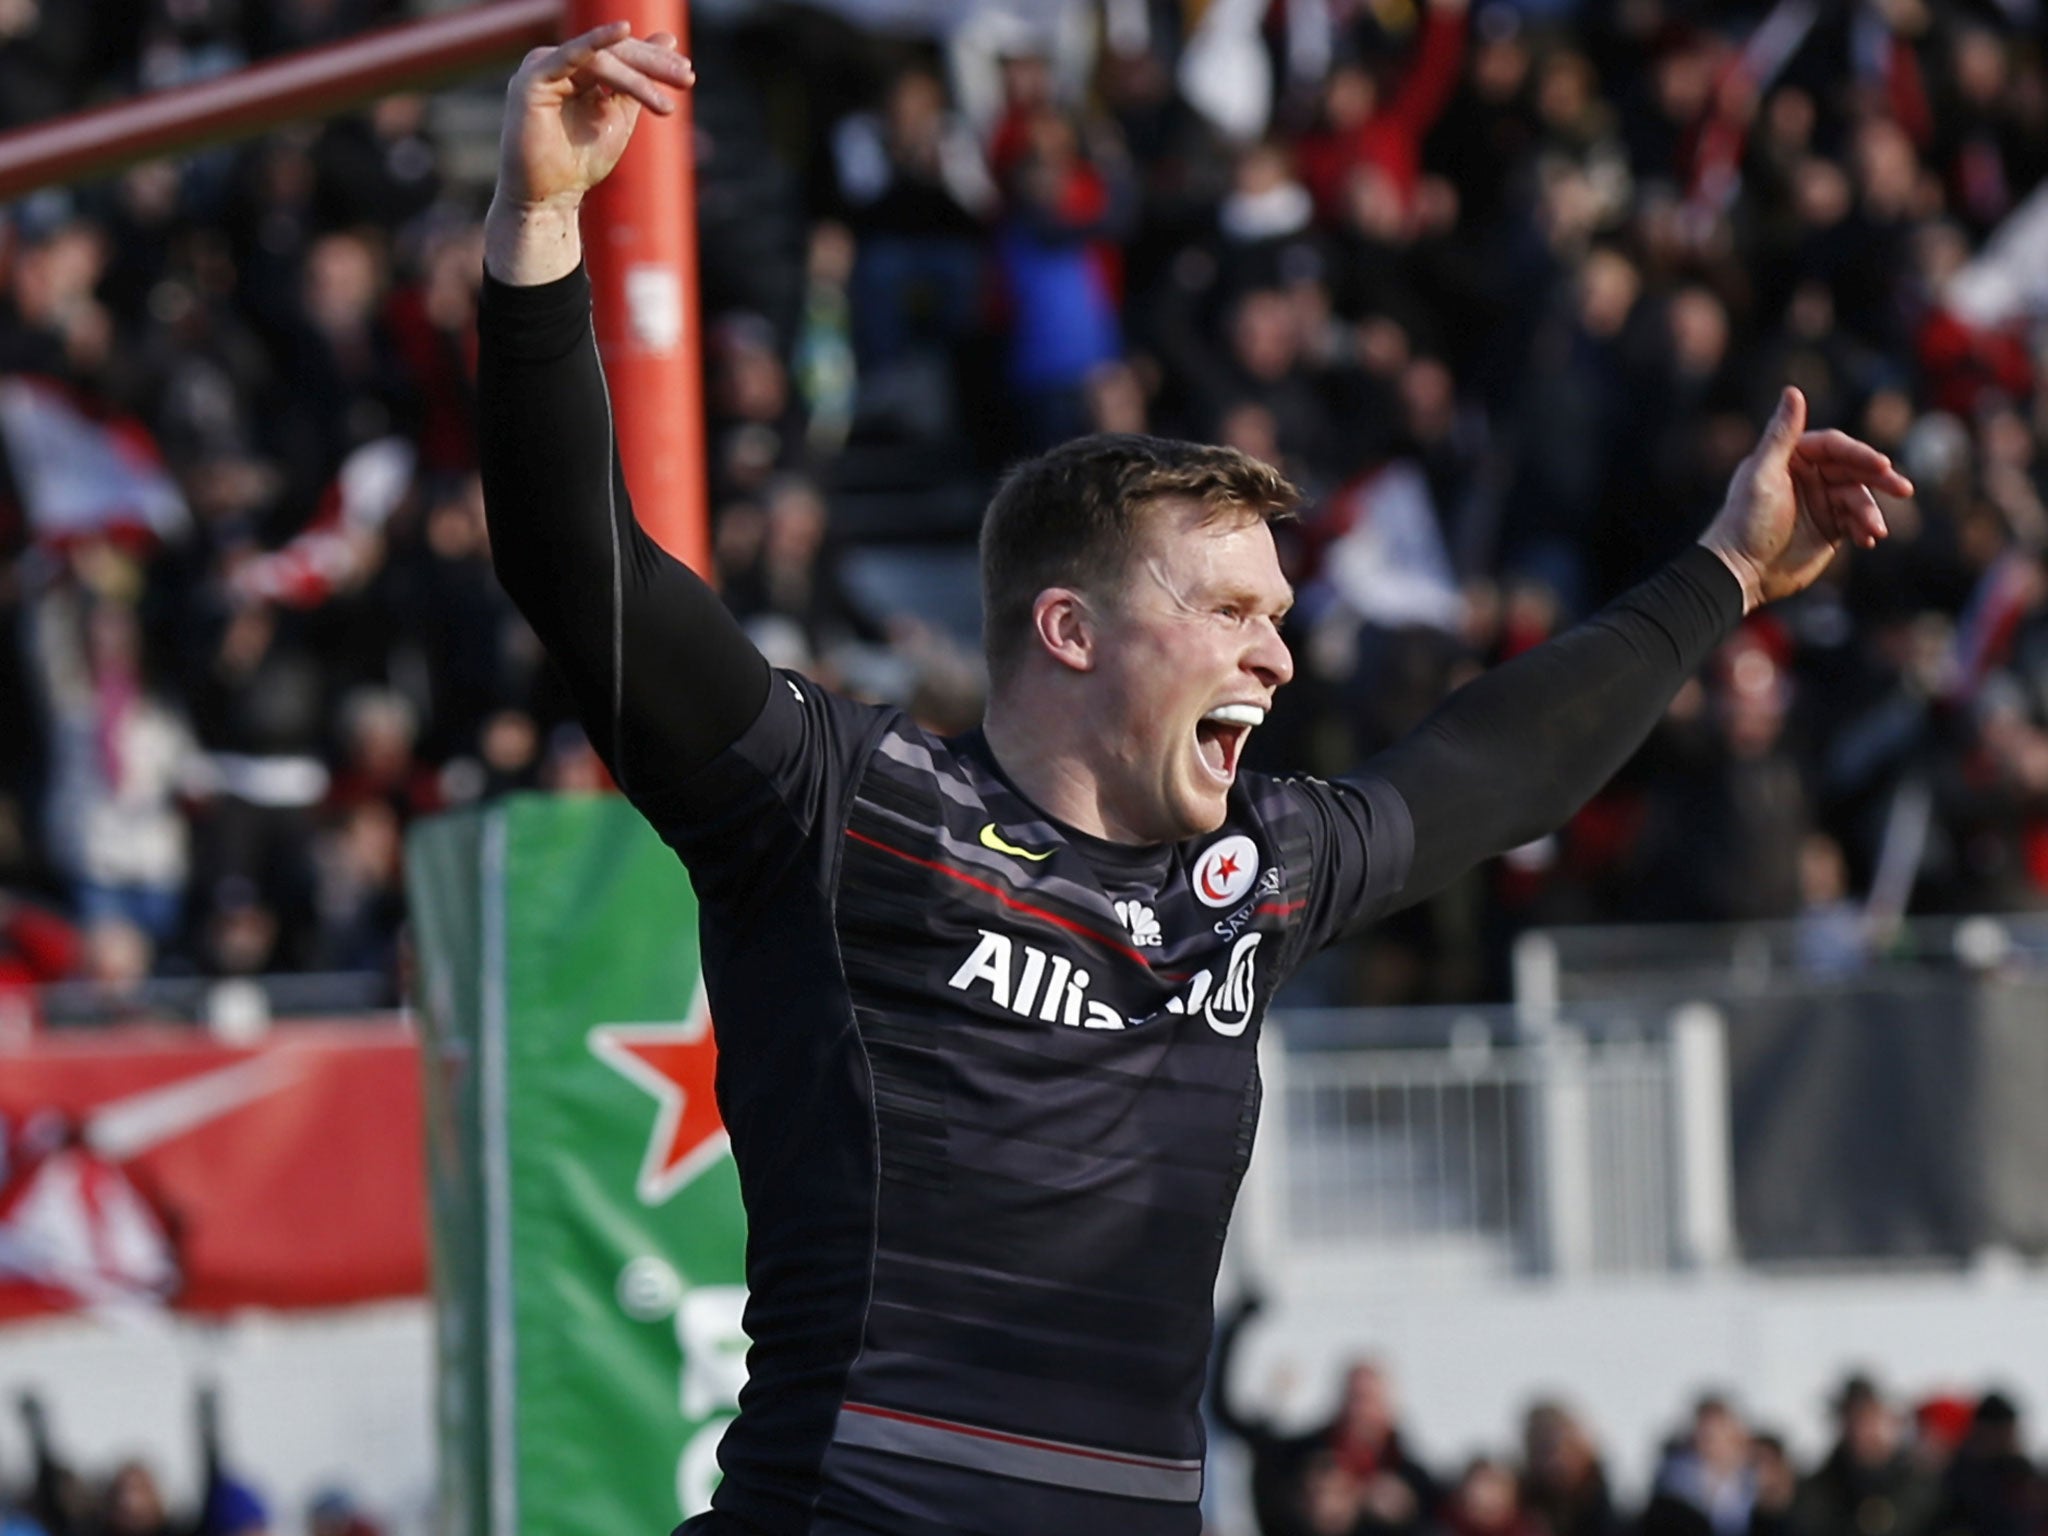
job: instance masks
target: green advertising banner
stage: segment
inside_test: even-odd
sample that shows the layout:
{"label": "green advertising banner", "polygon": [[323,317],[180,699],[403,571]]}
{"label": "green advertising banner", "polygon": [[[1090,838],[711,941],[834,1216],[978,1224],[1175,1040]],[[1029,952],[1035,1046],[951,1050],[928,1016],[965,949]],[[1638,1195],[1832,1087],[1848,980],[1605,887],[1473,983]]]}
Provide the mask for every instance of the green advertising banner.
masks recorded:
{"label": "green advertising banner", "polygon": [[521,796],[419,826],[408,845],[408,886],[418,950],[416,990],[425,1033],[440,1385],[441,1531],[447,1536],[579,1536],[590,1531],[659,1533],[706,1506],[717,1476],[714,1454],[744,1379],[744,1227],[735,1171],[712,1097],[714,1055],[699,965],[695,900],[682,867],[632,809],[618,798]]}

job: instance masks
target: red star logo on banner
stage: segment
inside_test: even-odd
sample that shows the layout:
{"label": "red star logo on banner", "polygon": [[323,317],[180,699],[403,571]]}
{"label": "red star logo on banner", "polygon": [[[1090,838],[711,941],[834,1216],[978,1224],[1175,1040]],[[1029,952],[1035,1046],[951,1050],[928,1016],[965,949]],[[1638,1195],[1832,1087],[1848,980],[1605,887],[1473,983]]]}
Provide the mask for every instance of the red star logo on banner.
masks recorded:
{"label": "red star logo on banner", "polygon": [[675,1023],[619,1023],[594,1026],[587,1037],[590,1049],[597,1058],[652,1095],[657,1102],[657,1113],[635,1186],[642,1204],[659,1205],[685,1186],[726,1151],[728,1142],[714,1098],[715,1049],[708,1008],[701,988],[687,1020]]}

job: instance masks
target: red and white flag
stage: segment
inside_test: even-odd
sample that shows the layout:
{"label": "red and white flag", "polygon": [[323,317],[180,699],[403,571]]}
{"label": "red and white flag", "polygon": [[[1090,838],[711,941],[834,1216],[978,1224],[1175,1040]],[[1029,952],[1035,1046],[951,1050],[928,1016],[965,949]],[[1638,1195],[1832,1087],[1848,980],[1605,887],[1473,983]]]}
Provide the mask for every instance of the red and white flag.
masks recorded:
{"label": "red and white flag", "polygon": [[47,379],[15,374],[0,379],[0,429],[15,485],[32,532],[39,541],[60,545],[103,536],[146,536],[166,543],[180,537],[190,524],[188,507],[147,429],[130,417],[92,415],[67,388]]}
{"label": "red and white flag", "polygon": [[410,491],[417,454],[408,440],[389,436],[363,445],[347,455],[307,526],[284,546],[240,564],[230,578],[238,595],[297,609],[310,609],[327,602],[336,592],[349,588],[373,570],[382,529]]}

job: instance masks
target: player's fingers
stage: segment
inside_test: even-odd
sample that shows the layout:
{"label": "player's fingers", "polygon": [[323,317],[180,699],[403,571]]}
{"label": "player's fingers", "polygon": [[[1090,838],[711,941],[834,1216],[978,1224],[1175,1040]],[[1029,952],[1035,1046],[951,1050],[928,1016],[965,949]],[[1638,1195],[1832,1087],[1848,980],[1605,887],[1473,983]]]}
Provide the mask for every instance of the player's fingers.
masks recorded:
{"label": "player's fingers", "polygon": [[679,89],[689,88],[695,80],[692,60],[676,51],[677,39],[666,32],[653,34],[645,39],[625,39],[613,45],[609,51],[657,81]]}
{"label": "player's fingers", "polygon": [[1882,512],[1868,488],[1860,486],[1843,486],[1830,489],[1829,498],[1833,537],[1847,537],[1863,548],[1873,547],[1888,531]]}
{"label": "player's fingers", "polygon": [[1890,459],[1877,449],[1837,429],[1806,432],[1802,435],[1797,450],[1802,457],[1833,466],[1844,466],[1872,472],[1889,465]]}
{"label": "player's fingers", "polygon": [[536,71],[537,77],[546,80],[567,79],[586,64],[603,48],[621,41],[630,35],[630,22],[616,21],[593,29],[565,42],[544,57]]}
{"label": "player's fingers", "polygon": [[1799,502],[1816,530],[1833,546],[1848,540],[1863,548],[1872,547],[1885,532],[1882,518],[1867,488],[1857,483],[1833,485],[1816,465],[1795,460],[1790,469]]}
{"label": "player's fingers", "polygon": [[1804,463],[1795,457],[1787,464],[1797,506],[1822,534],[1831,539],[1837,536],[1833,527],[1834,517],[1829,487],[1810,463]]}
{"label": "player's fingers", "polygon": [[1873,447],[1835,429],[1803,434],[1797,449],[1797,457],[1820,467],[1832,483],[1867,483],[1895,495],[1912,495],[1911,482],[1896,469],[1889,457]]}
{"label": "player's fingers", "polygon": [[658,113],[669,113],[675,109],[675,100],[653,80],[610,50],[603,50],[591,57],[575,77],[580,89],[592,84],[602,85],[616,94],[625,96]]}
{"label": "player's fingers", "polygon": [[1914,495],[1914,486],[1910,480],[1894,469],[1888,468],[1874,475],[1833,470],[1823,467],[1821,471],[1824,480],[1832,486],[1861,487],[1903,499]]}
{"label": "player's fingers", "polygon": [[1787,465],[1798,502],[1817,514],[1827,498],[1828,486],[1813,463],[1794,456]]}
{"label": "player's fingers", "polygon": [[1914,495],[1913,483],[1886,460],[1874,468],[1821,461],[1816,466],[1823,479],[1830,485],[1866,486],[1900,498]]}

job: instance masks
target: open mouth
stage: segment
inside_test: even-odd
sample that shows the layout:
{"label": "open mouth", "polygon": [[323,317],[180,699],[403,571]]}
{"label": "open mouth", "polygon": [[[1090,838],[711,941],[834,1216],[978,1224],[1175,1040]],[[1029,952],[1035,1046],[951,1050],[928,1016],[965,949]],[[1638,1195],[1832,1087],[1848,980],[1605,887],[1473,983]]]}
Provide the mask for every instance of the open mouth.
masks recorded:
{"label": "open mouth", "polygon": [[1233,780],[1244,744],[1251,731],[1265,719],[1265,709],[1249,704],[1225,704],[1210,710],[1197,724],[1195,733],[1198,757],[1214,778],[1226,785]]}

